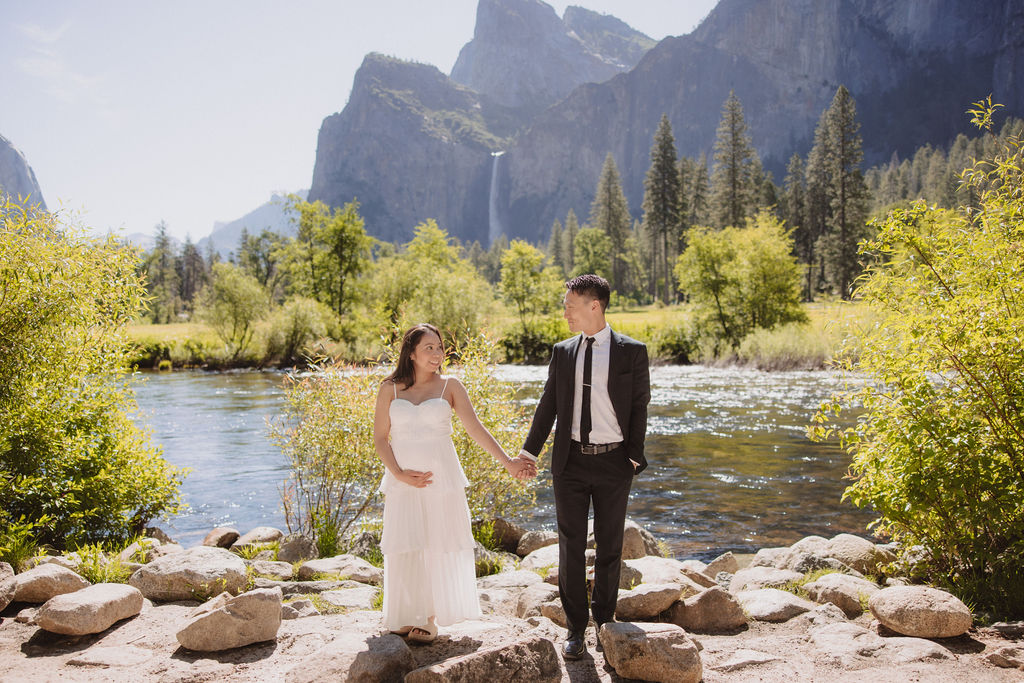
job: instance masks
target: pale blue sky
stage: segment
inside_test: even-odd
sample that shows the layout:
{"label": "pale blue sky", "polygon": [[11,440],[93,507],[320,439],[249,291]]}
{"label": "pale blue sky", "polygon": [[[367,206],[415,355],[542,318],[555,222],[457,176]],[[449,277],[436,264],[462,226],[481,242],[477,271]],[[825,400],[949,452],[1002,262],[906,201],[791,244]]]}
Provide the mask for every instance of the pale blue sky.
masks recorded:
{"label": "pale blue sky", "polygon": [[[472,38],[477,0],[407,0],[270,2],[266,0],[177,0],[170,2],[135,0],[0,0],[0,133],[24,153],[35,172],[49,208],[78,214],[81,223],[101,232],[147,233],[162,219],[176,238],[208,236],[215,221],[235,220],[270,199],[272,193],[307,188],[311,180],[318,131],[323,118],[345,107],[354,74],[366,53],[373,51],[432,64],[448,74],[462,46]],[[569,3],[616,16],[654,38],[689,33],[718,0],[577,0],[549,2],[560,15]]]}

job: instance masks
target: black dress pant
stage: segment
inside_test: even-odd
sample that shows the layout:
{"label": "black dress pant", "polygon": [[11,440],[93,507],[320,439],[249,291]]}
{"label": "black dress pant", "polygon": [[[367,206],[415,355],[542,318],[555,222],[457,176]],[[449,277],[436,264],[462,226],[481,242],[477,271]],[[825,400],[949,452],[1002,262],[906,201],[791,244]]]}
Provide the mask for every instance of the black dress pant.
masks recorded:
{"label": "black dress pant", "polygon": [[[625,456],[623,447],[599,455],[583,455],[578,445],[573,443],[564,471],[553,477],[553,484],[559,540],[559,593],[570,631],[581,632],[587,628],[589,610],[598,624],[613,620],[617,599],[625,517],[634,468]],[[588,611],[586,568],[586,551],[589,511],[593,503],[596,556],[593,593]]]}

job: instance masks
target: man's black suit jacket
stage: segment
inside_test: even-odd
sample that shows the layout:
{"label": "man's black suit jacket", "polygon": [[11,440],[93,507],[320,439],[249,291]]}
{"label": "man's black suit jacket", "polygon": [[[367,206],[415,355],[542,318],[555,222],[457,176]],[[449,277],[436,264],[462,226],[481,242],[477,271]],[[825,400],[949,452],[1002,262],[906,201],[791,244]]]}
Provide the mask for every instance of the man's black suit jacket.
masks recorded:
{"label": "man's black suit jacket", "polygon": [[[647,467],[644,449],[647,421],[647,409],[650,398],[649,365],[647,350],[644,344],[612,330],[608,377],[608,391],[625,444],[624,457],[639,463],[634,472],[638,473]],[[547,380],[524,446],[526,452],[539,456],[557,416],[551,468],[553,474],[559,475],[565,467],[570,447],[575,381],[576,353],[583,337],[579,335],[554,345]]]}

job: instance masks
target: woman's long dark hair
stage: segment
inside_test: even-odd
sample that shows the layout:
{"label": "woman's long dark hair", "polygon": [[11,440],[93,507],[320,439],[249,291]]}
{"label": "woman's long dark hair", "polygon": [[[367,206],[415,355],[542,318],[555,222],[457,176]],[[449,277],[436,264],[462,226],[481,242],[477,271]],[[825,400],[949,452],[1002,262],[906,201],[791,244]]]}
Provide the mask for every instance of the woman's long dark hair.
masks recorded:
{"label": "woman's long dark hair", "polygon": [[415,380],[415,371],[411,356],[423,335],[427,332],[433,332],[441,342],[441,350],[444,355],[443,339],[439,330],[434,325],[427,323],[420,323],[407,330],[403,337],[399,358],[394,371],[384,381],[390,380],[396,384],[401,383],[406,390],[413,385]]}

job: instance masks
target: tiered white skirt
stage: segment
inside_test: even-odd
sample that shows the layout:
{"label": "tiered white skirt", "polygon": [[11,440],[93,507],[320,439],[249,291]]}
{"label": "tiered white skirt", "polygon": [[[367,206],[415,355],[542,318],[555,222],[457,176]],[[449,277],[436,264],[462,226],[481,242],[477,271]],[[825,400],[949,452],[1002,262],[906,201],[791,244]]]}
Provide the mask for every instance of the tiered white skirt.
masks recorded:
{"label": "tiered white skirt", "polygon": [[401,468],[433,472],[432,484],[420,489],[403,484],[387,473],[381,487],[385,495],[384,522],[381,545],[384,556],[384,626],[389,630],[397,630],[405,626],[423,626],[432,615],[442,627],[481,616],[476,586],[474,548],[465,489],[467,482],[450,437],[446,435],[420,435],[418,439],[392,436],[392,449]]}

